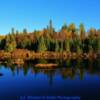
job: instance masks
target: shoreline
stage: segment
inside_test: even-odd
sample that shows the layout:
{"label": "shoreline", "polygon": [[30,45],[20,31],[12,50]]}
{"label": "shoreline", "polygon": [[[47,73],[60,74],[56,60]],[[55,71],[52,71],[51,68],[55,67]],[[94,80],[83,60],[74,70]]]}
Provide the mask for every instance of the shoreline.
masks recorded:
{"label": "shoreline", "polygon": [[16,51],[10,52],[6,52],[2,50],[1,52],[0,50],[0,61],[3,60],[10,58],[13,59],[20,59],[27,60],[42,59],[64,59],[62,60],[69,59],[100,59],[100,54],[91,52],[87,53],[80,53],[72,52],[74,53],[63,51],[65,52],[52,52],[48,51],[44,52],[36,52],[27,50],[19,49],[14,50]]}

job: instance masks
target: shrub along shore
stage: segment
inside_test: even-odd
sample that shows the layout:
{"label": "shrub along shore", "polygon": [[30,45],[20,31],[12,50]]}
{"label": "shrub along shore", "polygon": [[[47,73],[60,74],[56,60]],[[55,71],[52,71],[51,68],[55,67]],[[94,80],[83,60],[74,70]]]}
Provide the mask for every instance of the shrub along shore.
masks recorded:
{"label": "shrub along shore", "polygon": [[[63,51],[65,52],[52,52],[48,51],[44,52],[35,52],[27,50],[17,49],[12,52],[10,52],[0,51],[0,63],[8,63],[9,59],[11,60],[11,64],[15,64],[20,65],[25,63],[25,61],[30,61],[31,59],[31,61],[36,59],[40,59],[51,60],[49,59],[54,60],[67,60],[65,61],[70,60],[88,60],[92,61],[95,60],[95,59],[100,61],[100,54],[90,52],[88,53],[79,53],[81,54],[77,53],[73,52],[74,53]],[[45,64],[40,63],[40,64],[35,66],[36,68],[37,66],[41,68],[43,67],[44,69],[46,65],[46,68],[50,68],[54,66],[55,66],[55,63]],[[57,63],[56,65],[57,66]]]}
{"label": "shrub along shore", "polygon": [[87,53],[78,53],[72,52],[74,53],[63,51],[65,52],[52,52],[48,51],[44,52],[36,52],[27,50],[17,49],[12,52],[10,52],[0,51],[0,60],[2,61],[8,59],[20,59],[27,60],[42,59],[64,59],[62,60],[71,59],[100,59],[100,54],[91,52]]}

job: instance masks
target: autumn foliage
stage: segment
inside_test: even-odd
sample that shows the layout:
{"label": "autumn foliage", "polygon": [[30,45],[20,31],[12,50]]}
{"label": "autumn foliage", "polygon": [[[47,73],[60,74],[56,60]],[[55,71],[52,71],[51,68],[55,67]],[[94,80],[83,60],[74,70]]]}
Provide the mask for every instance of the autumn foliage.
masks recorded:
{"label": "autumn foliage", "polygon": [[[29,50],[31,53],[31,51],[38,52],[44,52],[48,51],[53,52],[70,52],[83,53],[94,52],[98,54],[100,54],[100,30],[96,30],[95,28],[90,28],[87,32],[85,29],[83,24],[80,24],[79,28],[76,28],[75,24],[73,23],[67,26],[65,23],[61,28],[60,31],[55,31],[55,29],[53,27],[51,19],[50,22],[48,26],[42,30],[35,30],[35,31],[30,33],[26,31],[28,30],[26,29],[24,29],[23,32],[15,31],[15,30],[13,27],[10,33],[4,36],[0,36],[0,50],[2,51],[9,52],[13,52],[17,50],[22,50],[21,53],[24,49],[24,51]],[[16,55],[12,55],[15,56],[16,58]],[[20,54],[19,55],[20,57]],[[24,57],[24,54],[23,55]]]}

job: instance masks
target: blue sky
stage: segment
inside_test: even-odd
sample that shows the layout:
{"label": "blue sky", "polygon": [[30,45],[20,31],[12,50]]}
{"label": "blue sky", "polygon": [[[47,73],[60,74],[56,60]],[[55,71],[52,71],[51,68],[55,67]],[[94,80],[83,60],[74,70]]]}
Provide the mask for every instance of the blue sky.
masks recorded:
{"label": "blue sky", "polygon": [[21,31],[24,29],[22,28],[27,28],[28,31],[33,31],[36,29],[41,29],[47,26],[48,23],[51,18],[53,22],[53,25],[57,31],[58,30],[61,28],[62,24],[66,22],[68,24],[72,22],[74,22],[77,27],[78,27],[81,22],[83,22],[85,26],[86,29],[89,29],[90,27],[94,27],[98,29],[100,28],[100,0],[0,0],[0,34],[7,34],[11,29],[13,27],[18,30]]}

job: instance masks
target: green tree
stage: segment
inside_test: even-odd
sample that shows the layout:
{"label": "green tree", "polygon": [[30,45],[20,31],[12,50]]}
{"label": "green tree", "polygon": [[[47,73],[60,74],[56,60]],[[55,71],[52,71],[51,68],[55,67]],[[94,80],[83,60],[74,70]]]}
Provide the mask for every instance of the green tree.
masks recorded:
{"label": "green tree", "polygon": [[15,29],[13,27],[11,30],[11,34],[15,34]]}
{"label": "green tree", "polygon": [[88,37],[89,39],[89,51],[94,51],[94,46],[96,42],[95,39],[96,29],[92,28],[90,28]]}
{"label": "green tree", "polygon": [[49,25],[50,26],[47,26],[48,33],[49,35],[53,35],[54,31],[53,25],[52,24],[52,20],[50,18]]}
{"label": "green tree", "polygon": [[50,30],[50,34],[53,34],[53,30],[52,21],[51,19],[49,23],[50,27],[49,25]]}
{"label": "green tree", "polygon": [[74,39],[77,37],[77,31],[76,27],[74,23],[71,23],[68,28],[68,29],[71,33],[71,38]]}
{"label": "green tree", "polygon": [[68,28],[69,30],[70,31],[74,33],[76,30],[75,24],[73,23],[71,23]]}
{"label": "green tree", "polygon": [[18,32],[20,31],[16,30],[16,36],[20,33]]}
{"label": "green tree", "polygon": [[65,47],[67,52],[70,52],[70,39],[66,39],[65,42]]}
{"label": "green tree", "polygon": [[90,44],[89,45],[91,46],[90,50],[92,47],[93,52],[95,53],[99,51],[100,49],[100,38],[96,36],[93,36],[92,40],[91,37],[89,41],[90,41]]}
{"label": "green tree", "polygon": [[12,35],[14,34],[10,34],[6,36],[5,41],[6,41],[5,48],[6,51],[10,52],[16,49],[16,41],[14,36]]}
{"label": "green tree", "polygon": [[63,45],[64,47],[63,41],[60,41],[60,52],[63,52],[64,49]]}
{"label": "green tree", "polygon": [[66,30],[68,28],[66,24],[67,23],[64,23],[61,29],[62,30]]}
{"label": "green tree", "polygon": [[5,39],[1,39],[0,42],[0,50],[4,50],[5,46],[5,42],[6,44]]}
{"label": "green tree", "polygon": [[85,36],[85,29],[83,24],[81,22],[79,30],[80,35],[80,39],[83,40],[84,40]]}
{"label": "green tree", "polygon": [[41,38],[40,36],[38,47],[38,52],[45,52],[47,49],[45,42],[43,35]]}
{"label": "green tree", "polygon": [[59,43],[56,38],[55,48],[55,52],[59,52],[59,48],[60,50],[59,45]]}
{"label": "green tree", "polygon": [[50,51],[50,38],[46,36],[45,39],[45,43],[48,51]]}
{"label": "green tree", "polygon": [[23,34],[27,34],[27,29],[25,27],[23,30]]}

